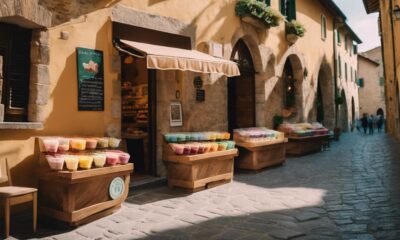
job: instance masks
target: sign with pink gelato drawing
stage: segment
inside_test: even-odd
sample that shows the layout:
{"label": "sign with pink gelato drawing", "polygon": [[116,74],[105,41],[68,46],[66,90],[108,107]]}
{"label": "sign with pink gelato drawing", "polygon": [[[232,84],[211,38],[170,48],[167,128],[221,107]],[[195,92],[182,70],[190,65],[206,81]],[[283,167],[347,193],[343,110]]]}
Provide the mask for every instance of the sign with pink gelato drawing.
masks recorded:
{"label": "sign with pink gelato drawing", "polygon": [[84,48],[76,48],[77,64],[78,90],[78,111],[104,111],[104,68],[103,53],[102,51]]}

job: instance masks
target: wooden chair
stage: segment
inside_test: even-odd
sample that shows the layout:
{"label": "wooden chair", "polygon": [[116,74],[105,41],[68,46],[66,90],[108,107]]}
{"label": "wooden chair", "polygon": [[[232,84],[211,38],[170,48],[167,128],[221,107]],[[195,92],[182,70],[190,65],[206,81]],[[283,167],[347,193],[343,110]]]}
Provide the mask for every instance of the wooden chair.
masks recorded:
{"label": "wooden chair", "polygon": [[36,232],[37,216],[37,189],[33,188],[22,187],[12,186],[12,182],[7,157],[5,161],[8,186],[0,187],[0,199],[4,204],[4,210],[5,232],[5,237],[7,238],[9,237],[10,219],[10,207],[16,205],[32,201],[33,205],[33,232]]}

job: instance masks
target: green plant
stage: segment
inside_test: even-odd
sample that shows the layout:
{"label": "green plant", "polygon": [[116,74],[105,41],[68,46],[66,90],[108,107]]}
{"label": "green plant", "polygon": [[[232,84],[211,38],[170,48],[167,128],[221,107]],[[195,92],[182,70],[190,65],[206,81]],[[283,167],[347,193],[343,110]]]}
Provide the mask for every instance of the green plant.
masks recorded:
{"label": "green plant", "polygon": [[251,0],[238,0],[235,9],[236,15],[240,17],[249,16],[251,16],[257,19],[262,22],[262,23],[268,27],[274,27],[279,26],[280,21],[284,20],[284,18],[281,13],[267,6],[263,1]]}
{"label": "green plant", "polygon": [[290,22],[286,22],[285,26],[286,32],[286,34],[293,34],[299,37],[303,37],[305,34],[306,30],[304,26],[304,25],[297,21],[293,20]]}
{"label": "green plant", "polygon": [[284,120],[283,116],[277,115],[276,114],[273,118],[273,121],[274,129],[277,129],[279,126],[280,125],[282,124]]}

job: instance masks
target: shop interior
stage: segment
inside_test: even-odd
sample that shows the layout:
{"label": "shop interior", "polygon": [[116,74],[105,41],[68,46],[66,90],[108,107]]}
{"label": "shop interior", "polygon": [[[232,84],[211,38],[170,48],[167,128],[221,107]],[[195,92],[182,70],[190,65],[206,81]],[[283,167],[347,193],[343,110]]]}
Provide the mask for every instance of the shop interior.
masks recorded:
{"label": "shop interior", "polygon": [[122,53],[121,58],[121,93],[122,101],[121,112],[122,116],[121,121],[122,138],[126,141],[127,151],[132,157],[134,165],[134,172],[131,177],[131,182],[144,181],[155,175],[153,164],[154,157],[152,153],[152,124],[153,120],[151,112],[151,97],[149,83],[149,76],[151,71],[147,70],[145,58],[135,58],[128,54]]}

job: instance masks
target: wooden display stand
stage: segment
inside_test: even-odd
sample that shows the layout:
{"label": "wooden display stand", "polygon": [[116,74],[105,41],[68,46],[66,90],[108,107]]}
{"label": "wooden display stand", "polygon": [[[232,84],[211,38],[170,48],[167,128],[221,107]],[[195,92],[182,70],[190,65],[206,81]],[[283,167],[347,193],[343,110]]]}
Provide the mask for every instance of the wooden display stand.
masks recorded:
{"label": "wooden display stand", "polygon": [[[119,165],[100,168],[95,168],[87,170],[79,170],[74,172],[64,171],[51,171],[48,166],[43,166],[38,170],[39,184],[39,210],[40,214],[68,223],[73,226],[80,225],[107,215],[119,208],[128,195],[130,179],[130,174],[133,170],[133,164]],[[109,197],[109,188],[111,181],[116,177],[121,177],[124,181],[124,192],[120,197],[114,200]]]}
{"label": "wooden display stand", "polygon": [[238,150],[236,149],[194,155],[180,156],[175,154],[169,145],[164,143],[163,150],[163,159],[167,167],[168,183],[169,187],[180,187],[196,191],[211,187],[212,186],[221,182],[230,182],[233,176],[234,157],[238,155]]}
{"label": "wooden display stand", "polygon": [[268,167],[282,164],[285,160],[287,139],[281,139],[279,140],[268,141],[256,142],[236,142],[236,144],[239,148],[239,156],[235,160],[235,167],[240,169],[249,170],[254,170],[256,171]]}
{"label": "wooden display stand", "polygon": [[321,149],[324,143],[328,141],[329,135],[318,135],[320,136],[300,137],[289,137],[289,142],[287,143],[286,152],[288,155],[299,156],[303,156],[308,154],[317,152],[321,151]]}

